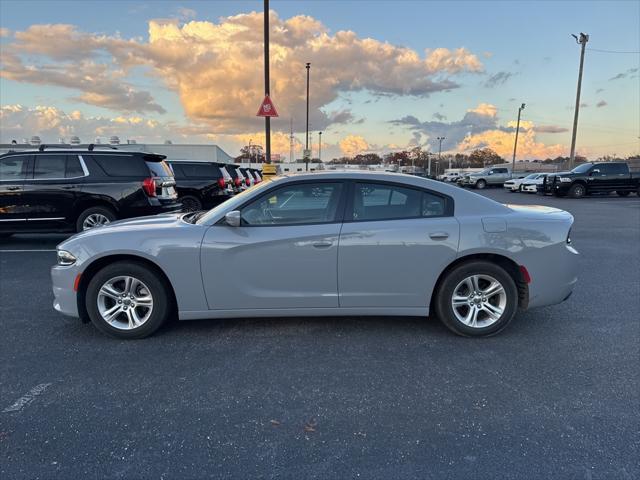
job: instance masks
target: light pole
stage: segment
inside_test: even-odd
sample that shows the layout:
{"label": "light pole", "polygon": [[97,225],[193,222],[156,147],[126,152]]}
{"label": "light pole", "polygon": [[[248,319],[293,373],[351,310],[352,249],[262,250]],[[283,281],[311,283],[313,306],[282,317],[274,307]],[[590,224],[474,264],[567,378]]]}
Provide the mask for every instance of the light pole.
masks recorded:
{"label": "light pole", "polygon": [[573,126],[569,169],[572,169],[575,161],[575,148],[577,132],[577,127],[580,103],[581,86],[583,69],[585,50],[586,45],[589,40],[589,35],[580,32],[580,36],[572,35],[575,39],[577,43],[581,45],[581,50],[578,81],[577,87],[576,102],[574,114],[574,121]]}
{"label": "light pole", "polygon": [[[269,0],[264,0],[264,64],[265,86],[265,96],[270,96],[269,56]],[[265,143],[266,155],[265,159],[267,164],[271,164],[271,149],[270,126],[270,116],[265,116],[265,136],[266,140]]]}
{"label": "light pole", "polygon": [[[305,66],[306,70],[306,136],[305,149],[308,153],[309,145],[309,91],[310,69],[310,65],[311,65],[308,61]],[[306,172],[309,168],[309,159],[308,155],[305,155]]]}
{"label": "light pole", "polygon": [[321,137],[322,139],[322,131],[320,131],[318,135],[319,135],[319,151],[318,155],[319,163],[321,163],[321,156],[322,142]]}
{"label": "light pole", "polygon": [[[447,138],[443,136],[441,137],[437,137],[437,139],[439,142],[439,147],[438,160],[441,161],[441,155],[442,145],[442,141],[446,139]],[[451,168],[451,165],[449,165],[449,168]]]}
{"label": "light pole", "polygon": [[515,135],[514,149],[513,153],[512,166],[512,175],[515,171],[515,165],[517,146],[518,137],[520,120],[521,118],[521,111],[525,109],[525,103],[522,103],[518,110],[517,125]]}
{"label": "light pole", "polygon": [[427,152],[428,166],[428,175],[430,178],[431,174],[431,162],[432,160],[430,152]]}
{"label": "light pole", "polygon": [[439,167],[439,163],[441,162],[437,161],[435,162],[436,166],[436,178],[438,177]]}

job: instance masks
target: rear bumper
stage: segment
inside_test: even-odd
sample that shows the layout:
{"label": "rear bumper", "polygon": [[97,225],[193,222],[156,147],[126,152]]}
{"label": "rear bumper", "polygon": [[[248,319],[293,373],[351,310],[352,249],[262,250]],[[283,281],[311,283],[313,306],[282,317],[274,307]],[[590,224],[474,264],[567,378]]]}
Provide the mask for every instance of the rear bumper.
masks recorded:
{"label": "rear bumper", "polygon": [[544,265],[539,262],[527,267],[533,280],[529,285],[529,300],[528,307],[546,306],[561,303],[570,297],[577,282],[579,252],[569,245],[547,248]]}

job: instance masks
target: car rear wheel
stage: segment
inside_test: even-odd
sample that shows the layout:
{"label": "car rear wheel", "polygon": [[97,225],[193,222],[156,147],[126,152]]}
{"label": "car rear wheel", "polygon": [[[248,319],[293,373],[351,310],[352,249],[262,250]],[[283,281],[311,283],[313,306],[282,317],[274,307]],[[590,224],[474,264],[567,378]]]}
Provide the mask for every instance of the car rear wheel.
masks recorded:
{"label": "car rear wheel", "polygon": [[624,197],[628,196],[631,192],[629,191],[618,191],[616,192],[618,196]]}
{"label": "car rear wheel", "polygon": [[180,198],[181,204],[182,202],[184,212],[194,212],[201,211],[203,208],[202,203],[197,197],[191,196],[185,196]]}
{"label": "car rear wheel", "polygon": [[484,189],[486,186],[486,181],[484,180],[479,180],[476,184],[476,188],[479,189]]}
{"label": "car rear wheel", "polygon": [[149,268],[139,263],[123,262],[116,262],[100,270],[89,282],[86,294],[86,309],[93,324],[104,333],[121,339],[135,339],[147,337],[155,332],[168,318],[171,310],[170,291],[164,280]]}
{"label": "car rear wheel", "polygon": [[442,282],[436,294],[434,305],[436,315],[450,330],[459,335],[466,336],[489,336],[497,333],[506,327],[516,313],[518,302],[518,293],[516,285],[513,279],[501,266],[485,261],[472,261],[458,266],[448,273]]}
{"label": "car rear wheel", "polygon": [[584,185],[577,183],[579,184],[574,184],[569,190],[569,196],[572,198],[581,198],[585,196],[586,194],[586,188]]}
{"label": "car rear wheel", "polygon": [[76,222],[76,231],[79,232],[100,226],[108,224],[115,220],[116,217],[113,211],[105,207],[92,207],[83,211],[79,216]]}

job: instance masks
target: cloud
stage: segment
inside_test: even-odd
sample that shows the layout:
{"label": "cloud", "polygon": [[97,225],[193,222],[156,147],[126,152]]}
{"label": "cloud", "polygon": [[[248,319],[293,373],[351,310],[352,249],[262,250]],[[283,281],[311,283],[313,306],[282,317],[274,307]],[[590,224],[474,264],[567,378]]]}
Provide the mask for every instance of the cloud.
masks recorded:
{"label": "cloud", "polygon": [[436,112],[431,116],[437,120],[441,121],[446,120],[447,117],[444,115],[440,113]]}
{"label": "cloud", "polygon": [[140,113],[149,112],[165,113],[165,109],[157,103],[149,92],[136,90],[133,86],[124,79],[124,73],[120,71],[113,71],[108,65],[84,59],[78,59],[72,63],[63,62],[37,67],[25,65],[18,56],[3,51],[2,58],[2,70],[0,70],[0,77],[18,82],[24,82],[39,85],[52,85],[78,91],[79,95],[72,99],[80,102],[124,112],[136,112]]}
{"label": "cloud", "polygon": [[355,135],[348,135],[339,141],[338,145],[343,155],[348,156],[354,156],[360,153],[364,153],[371,148],[370,144],[366,141],[364,137]]}
{"label": "cloud", "polygon": [[476,108],[467,110],[468,112],[473,113],[484,116],[495,117],[497,114],[497,107],[491,104],[485,103],[480,103]]}
{"label": "cloud", "polygon": [[[445,137],[443,144],[443,150],[467,152],[474,149],[487,147],[491,148],[501,155],[507,157],[512,152],[516,122],[512,121],[507,122],[506,126],[500,125],[497,113],[497,107],[488,103],[481,103],[476,107],[468,110],[461,120],[449,122],[435,121],[422,122],[414,116],[406,116],[390,123],[399,126],[403,126],[413,133],[418,132],[434,152],[438,145],[437,137]],[[559,133],[565,131],[560,127],[536,127],[532,121],[522,120],[520,124],[520,135],[518,145],[518,158],[545,158],[565,153],[566,148],[561,145],[546,145],[536,140],[536,133],[542,131],[550,133]]]}
{"label": "cloud", "polygon": [[[149,95],[138,94],[128,77],[133,67],[148,67],[148,74],[158,78],[171,90],[177,92],[185,114],[193,122],[206,125],[216,132],[232,134],[258,130],[262,122],[254,115],[264,92],[262,69],[263,61],[262,12],[253,12],[221,18],[217,23],[208,21],[151,20],[147,40],[131,39],[80,32],[72,24],[36,25],[16,34],[16,41],[8,45],[12,68],[2,75],[12,80],[41,84],[63,85],[80,91],[80,101],[110,108],[141,112],[163,110]],[[462,73],[480,73],[484,68],[478,57],[465,48],[433,48],[421,53],[407,47],[397,46],[371,38],[363,38],[351,31],[341,31],[331,34],[321,22],[309,16],[299,15],[284,20],[271,11],[271,95],[282,118],[305,118],[305,62],[311,62],[310,122],[317,129],[324,129],[333,121],[323,109],[345,92],[367,91],[377,95],[402,96],[423,96],[459,87],[453,77]],[[97,64],[98,58],[109,68],[93,75],[86,69],[71,82],[60,77],[73,76],[76,63]],[[35,65],[25,65],[22,55],[39,56]],[[47,65],[41,58],[55,60],[54,65]],[[107,80],[114,74],[118,77],[116,81]],[[92,80],[83,80],[86,73]]]}
{"label": "cloud", "polygon": [[608,105],[606,101],[602,100],[600,100],[596,105],[596,107],[600,108]]}
{"label": "cloud", "polygon": [[188,8],[184,7],[180,7],[179,9],[178,7],[178,13],[179,17],[186,20],[189,19],[194,19],[197,17],[197,13],[195,10]]}
{"label": "cloud", "polygon": [[609,79],[609,81],[613,81],[615,80],[627,78],[629,76],[634,76],[632,75],[638,72],[638,68],[631,68],[623,72],[622,72]]}
{"label": "cloud", "polygon": [[537,133],[564,133],[569,131],[569,129],[568,128],[552,125],[544,125],[542,126],[532,126],[533,130]]}
{"label": "cloud", "polygon": [[3,38],[10,37],[12,33],[9,29],[4,27],[0,27],[0,38]]}
{"label": "cloud", "polygon": [[502,85],[506,82],[513,76],[516,74],[504,71],[500,71],[493,75],[492,75],[485,81],[484,86],[488,88],[491,88]]}

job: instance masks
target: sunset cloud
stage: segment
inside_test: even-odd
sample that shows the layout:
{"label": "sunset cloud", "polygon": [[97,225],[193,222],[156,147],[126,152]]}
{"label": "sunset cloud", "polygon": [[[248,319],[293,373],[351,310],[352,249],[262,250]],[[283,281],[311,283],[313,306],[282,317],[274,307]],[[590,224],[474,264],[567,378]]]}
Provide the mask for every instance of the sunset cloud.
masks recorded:
{"label": "sunset cloud", "polygon": [[[86,33],[68,24],[34,25],[17,34],[3,55],[3,76],[14,81],[61,86],[77,91],[77,99],[85,103],[122,111],[163,113],[164,109],[148,92],[137,89],[129,77],[132,67],[145,66],[171,90],[177,92],[185,114],[193,123],[206,125],[218,133],[234,134],[258,130],[262,122],[254,115],[264,92],[262,72],[263,54],[262,31],[263,14],[259,11],[221,18],[218,23],[208,21],[150,20],[147,41]],[[319,20],[303,15],[282,19],[271,11],[271,95],[282,117],[304,118],[305,92],[305,62],[310,60],[312,85],[310,121],[316,129],[324,129],[332,123],[344,122],[346,114],[332,116],[323,109],[345,92],[365,90],[374,93],[397,96],[422,96],[459,87],[452,77],[463,72],[479,73],[484,68],[476,55],[464,48],[451,49],[441,48],[428,49],[422,54],[412,49],[362,37],[351,31],[339,31],[332,35]],[[37,56],[33,64],[26,65],[24,55]]]}
{"label": "sunset cloud", "polygon": [[364,153],[371,148],[369,144],[364,137],[356,135],[348,135],[339,141],[338,145],[343,155],[348,156],[354,156],[360,153]]}

